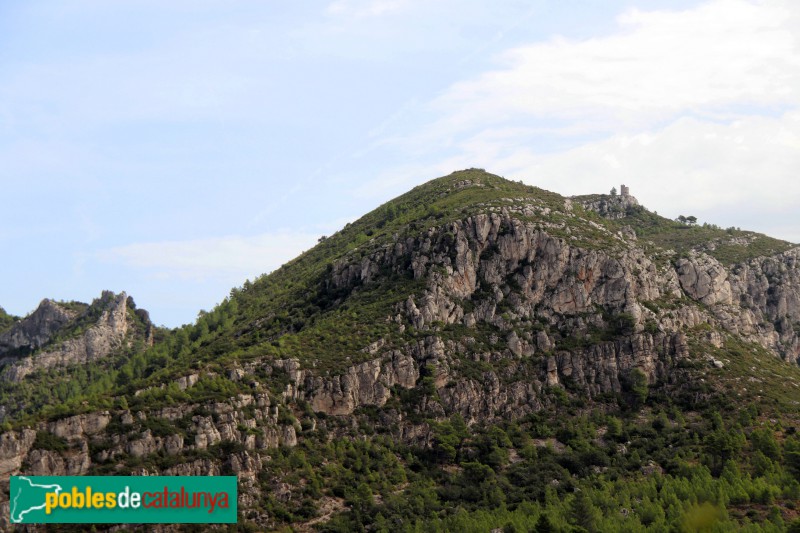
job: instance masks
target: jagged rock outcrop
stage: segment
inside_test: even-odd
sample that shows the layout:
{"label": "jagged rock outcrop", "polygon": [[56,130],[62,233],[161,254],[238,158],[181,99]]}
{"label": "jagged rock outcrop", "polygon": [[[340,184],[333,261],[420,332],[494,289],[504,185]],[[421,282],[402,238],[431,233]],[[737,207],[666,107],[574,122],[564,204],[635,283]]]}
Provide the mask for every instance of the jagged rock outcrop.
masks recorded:
{"label": "jagged rock outcrop", "polygon": [[715,323],[731,333],[760,344],[790,362],[798,362],[800,355],[800,274],[799,264],[800,247],[774,256],[753,259],[728,269],[715,259],[704,253],[691,253],[688,258],[681,258],[676,263],[676,270],[681,287],[686,296],[707,306],[708,312]]}
{"label": "jagged rock outcrop", "polygon": [[682,290],[691,298],[707,305],[722,304],[732,304],[732,291],[726,269],[715,259],[705,254],[692,254],[689,259],[680,258],[675,266]]}
{"label": "jagged rock outcrop", "polygon": [[306,389],[310,391],[310,403],[315,411],[335,415],[344,415],[352,413],[357,407],[364,405],[383,406],[391,395],[390,388],[395,385],[407,388],[414,387],[419,376],[419,371],[412,358],[399,352],[390,353],[385,361],[375,360],[351,367],[345,374],[328,379],[310,377],[305,381]]}
{"label": "jagged rock outcrop", "polygon": [[[20,381],[36,370],[76,364],[84,364],[102,359],[123,345],[129,329],[127,295],[123,292],[118,295],[107,291],[82,314],[63,308],[59,305],[48,300],[43,301],[37,311],[22,321],[4,335],[9,346],[34,350],[44,345],[44,348],[27,357],[7,357],[0,359],[0,364],[7,363],[0,376],[4,379],[12,381]],[[86,316],[93,311],[98,313],[97,319],[88,324],[84,332],[79,330],[73,333],[74,337],[57,343],[51,342],[55,334],[68,329],[75,320]]]}
{"label": "jagged rock outcrop", "polygon": [[626,216],[628,208],[639,205],[637,199],[629,194],[621,194],[619,195],[600,195],[592,197],[579,197],[575,198],[586,209],[594,211],[607,218],[614,219],[621,219]]}
{"label": "jagged rock outcrop", "polygon": [[0,435],[0,478],[6,477],[10,474],[18,472],[29,451],[33,445],[36,438],[36,431],[29,429],[24,429],[20,431],[6,431]]}
{"label": "jagged rock outcrop", "polygon": [[[657,322],[662,331],[674,331],[711,320],[733,334],[746,336],[789,361],[797,362],[800,355],[800,272],[797,261],[800,248],[776,256],[753,259],[730,269],[703,252],[694,252],[666,267],[656,263],[625,233],[613,236],[626,245],[619,251],[586,250],[539,228],[540,224],[521,222],[506,208],[479,214],[438,229],[433,228],[417,238],[400,239],[352,265],[343,259],[335,264],[328,283],[337,288],[355,287],[371,282],[379,265],[391,265],[395,271],[411,268],[415,279],[429,279],[426,289],[408,298],[399,309],[413,328],[424,330],[442,324],[462,323],[470,328],[483,321],[504,328],[501,307],[516,319],[546,318],[552,327],[561,328],[570,316],[595,312],[599,306],[609,312],[632,315],[636,331],[641,331],[647,319]],[[642,302],[685,297],[707,306],[703,313],[689,306],[656,315],[643,309]],[[619,197],[612,202],[635,205],[635,199]],[[470,300],[470,309],[465,309],[463,301]],[[587,208],[603,210],[590,203]]]}
{"label": "jagged rock outcrop", "polygon": [[315,411],[331,415],[348,415],[361,406],[370,405],[383,406],[391,395],[391,389],[386,385],[393,382],[405,388],[411,388],[418,384],[420,367],[434,378],[433,384],[441,400],[442,414],[457,412],[467,421],[488,420],[498,417],[518,417],[542,408],[545,387],[561,386],[567,382],[586,391],[591,396],[623,390],[623,382],[635,368],[641,370],[651,383],[670,379],[669,370],[689,355],[685,335],[679,332],[672,334],[637,334],[624,341],[597,344],[580,351],[561,350],[538,359],[539,363],[533,369],[524,361],[508,362],[502,375],[492,371],[483,372],[481,379],[465,379],[457,370],[459,364],[451,354],[465,349],[451,345],[434,336],[408,349],[408,355],[398,357],[397,352],[389,352],[386,357],[351,367],[344,375],[331,378],[314,377],[308,372],[304,373],[306,397]]}
{"label": "jagged rock outcrop", "polygon": [[731,313],[740,317],[733,325],[738,326],[764,346],[778,353],[789,362],[800,363],[800,248],[795,248],[784,253],[769,257],[759,258],[734,266],[730,275],[732,299],[736,307]]}
{"label": "jagged rock outcrop", "polygon": [[26,460],[28,466],[25,470],[26,473],[33,475],[51,476],[54,475],[83,475],[87,474],[92,463],[89,453],[88,442],[81,442],[77,448],[63,454],[56,451],[35,449],[31,451]]}
{"label": "jagged rock outcrop", "polygon": [[[450,324],[460,322],[470,325],[475,321],[496,323],[498,305],[507,297],[516,316],[529,318],[547,311],[560,315],[572,315],[593,310],[597,306],[633,314],[638,319],[641,314],[639,302],[654,300],[664,296],[681,296],[681,286],[676,270],[659,268],[639,248],[631,247],[616,255],[572,246],[566,239],[554,237],[531,223],[520,222],[507,212],[474,215],[413,241],[397,242],[360,263],[391,264],[397,269],[410,262],[414,270],[414,277],[431,279],[426,289],[406,301],[403,310],[414,328],[425,329],[435,322]],[[369,283],[370,277],[361,277],[362,271],[341,263],[334,267],[330,282],[335,286]],[[465,298],[475,303],[473,312],[465,312],[462,303]],[[483,286],[491,289],[488,296],[474,297]]]}
{"label": "jagged rock outcrop", "polygon": [[[708,322],[757,342],[791,361],[797,361],[800,306],[800,272],[797,268],[798,249],[773,257],[761,258],[729,270],[709,255],[695,252],[668,265],[656,264],[626,232],[612,236],[625,246],[610,251],[584,249],[539,228],[539,224],[521,221],[504,208],[431,229],[416,239],[401,239],[351,264],[343,259],[334,264],[328,283],[341,290],[371,283],[381,268],[410,269],[415,279],[427,279],[426,287],[399,304],[395,321],[420,330],[436,331],[437,324],[462,324],[472,329],[482,322],[511,332],[504,338],[508,355],[518,358],[544,353],[547,357],[539,375],[529,375],[526,384],[503,385],[492,372],[484,376],[483,382],[459,380],[438,392],[446,411],[459,411],[468,418],[484,417],[510,411],[519,405],[536,406],[542,386],[560,386],[565,380],[592,395],[621,391],[621,382],[634,367],[642,370],[651,382],[668,379],[670,368],[689,355],[684,330]],[[383,359],[357,365],[341,376],[307,379],[305,389],[314,409],[331,414],[348,414],[361,405],[384,405],[390,393],[379,377]],[[607,327],[615,315],[630,321],[627,342],[595,343],[587,349],[556,350],[561,342]],[[545,324],[545,330],[523,338],[514,329],[534,320]],[[677,302],[666,311],[654,311],[642,304],[667,299]],[[639,205],[629,196],[608,200],[618,207]],[[412,359],[420,369],[426,365],[424,356]],[[600,204],[587,206],[608,215]],[[721,346],[722,338],[709,339],[710,344]],[[453,366],[453,358],[443,357],[446,366]],[[689,301],[701,302],[705,308],[696,308]],[[646,324],[652,333],[643,334]]]}
{"label": "jagged rock outcrop", "polygon": [[650,383],[669,379],[669,370],[688,355],[685,335],[681,333],[670,334],[653,336],[648,334],[634,335],[623,341],[593,345],[580,352],[559,351],[554,357],[556,372],[549,372],[551,385],[557,379],[566,379],[587,388],[590,394],[595,395],[607,392],[622,392],[622,382],[633,369],[639,369],[646,375]]}
{"label": "jagged rock outcrop", "polygon": [[81,439],[95,435],[104,430],[111,420],[111,416],[109,412],[104,412],[94,413],[83,415],[78,415],[50,422],[46,426],[47,431],[57,436],[70,441]]}
{"label": "jagged rock outcrop", "polygon": [[52,337],[65,325],[77,316],[79,312],[75,310],[71,310],[48,299],[44,299],[33,313],[16,323],[7,331],[0,336],[0,359],[9,352],[17,352],[22,349],[28,352],[34,351],[49,342]]}
{"label": "jagged rock outcrop", "polygon": [[135,457],[143,457],[157,452],[163,450],[170,455],[175,455],[184,449],[184,440],[183,436],[179,434],[175,434],[164,437],[154,437],[149,429],[142,433],[140,438],[132,441],[129,441],[125,449],[127,453]]}
{"label": "jagged rock outcrop", "polygon": [[[82,475],[87,473],[96,461],[105,462],[120,457],[143,458],[157,454],[176,456],[191,450],[206,450],[211,446],[226,442],[236,443],[247,450],[264,450],[283,446],[292,447],[298,445],[295,426],[278,423],[277,411],[272,410],[266,394],[254,396],[242,395],[227,402],[218,402],[202,406],[203,410],[212,413],[208,416],[190,414],[200,406],[167,407],[150,413],[150,418],[174,421],[189,417],[190,421],[186,430],[194,438],[188,439],[179,431],[166,435],[157,435],[143,424],[149,417],[142,412],[134,416],[130,412],[116,413],[108,411],[78,415],[40,424],[34,429],[6,432],[0,435],[0,479],[23,471],[32,475]],[[174,466],[169,475],[218,475],[220,464],[203,459],[184,466]],[[37,432],[43,432],[63,441],[63,450],[37,448]],[[126,434],[108,434],[109,425],[116,416],[129,430],[141,426],[143,431],[130,431]],[[230,465],[245,470],[255,464],[255,459],[242,458],[243,463]],[[101,451],[91,455],[90,443],[102,444]]]}

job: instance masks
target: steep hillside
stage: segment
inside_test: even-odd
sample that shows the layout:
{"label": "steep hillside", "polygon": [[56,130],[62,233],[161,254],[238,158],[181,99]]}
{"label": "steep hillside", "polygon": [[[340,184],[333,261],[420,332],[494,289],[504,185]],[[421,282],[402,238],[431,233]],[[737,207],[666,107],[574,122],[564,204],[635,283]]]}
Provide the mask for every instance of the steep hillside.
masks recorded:
{"label": "steep hillside", "polygon": [[[170,475],[236,473],[240,482],[240,528],[262,530],[289,526],[302,530],[542,530],[602,531],[654,529],[695,530],[708,523],[720,530],[780,531],[797,519],[800,491],[800,285],[799,248],[756,233],[672,222],[646,210],[631,195],[596,195],[568,198],[473,169],[430,181],[372,211],[276,271],[233,290],[229,298],[191,326],[118,343],[103,356],[57,357],[65,345],[89,345],[77,324],[88,311],[48,302],[0,336],[3,405],[17,405],[5,415],[7,431],[0,437],[0,473],[59,474],[161,473]],[[31,408],[32,390],[59,387],[58,373],[89,380]],[[142,319],[133,329],[150,332],[149,321]],[[95,323],[110,323],[111,312]]]}
{"label": "steep hillside", "polygon": [[35,311],[23,319],[15,321],[0,337],[0,390],[3,400],[0,410],[0,420],[19,418],[23,413],[38,415],[43,407],[59,405],[70,396],[108,390],[112,384],[107,373],[120,356],[126,360],[131,353],[141,352],[153,344],[155,330],[146,311],[137,309],[132,299],[123,292],[118,295],[106,290],[101,296],[90,304],[78,302],[58,302],[47,299],[43,300]]}

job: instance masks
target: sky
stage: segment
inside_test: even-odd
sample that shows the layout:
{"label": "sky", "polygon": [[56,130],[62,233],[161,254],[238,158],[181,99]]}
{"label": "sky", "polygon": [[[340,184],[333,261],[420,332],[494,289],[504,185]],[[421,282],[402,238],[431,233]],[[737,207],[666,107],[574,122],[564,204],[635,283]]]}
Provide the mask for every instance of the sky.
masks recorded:
{"label": "sky", "polygon": [[626,183],[642,204],[664,216],[693,215],[703,222],[755,230],[800,244],[800,4],[794,0],[629,1],[325,0],[282,2],[274,0],[31,0],[0,3],[0,305],[17,316],[33,311],[42,299],[92,301],[102,290],[125,291],[160,324],[171,327],[193,322],[200,310],[212,308],[243,282],[275,269],[347,223],[418,184],[459,169],[476,167],[566,195],[598,193]]}

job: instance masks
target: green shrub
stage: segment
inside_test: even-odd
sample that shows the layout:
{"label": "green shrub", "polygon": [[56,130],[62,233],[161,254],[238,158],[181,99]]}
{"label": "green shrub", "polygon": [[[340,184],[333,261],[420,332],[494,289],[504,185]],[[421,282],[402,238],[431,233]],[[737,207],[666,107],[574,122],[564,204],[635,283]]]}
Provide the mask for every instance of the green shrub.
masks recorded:
{"label": "green shrub", "polygon": [[47,450],[49,451],[62,452],[68,449],[68,442],[63,438],[47,431],[38,431],[33,446],[34,449]]}

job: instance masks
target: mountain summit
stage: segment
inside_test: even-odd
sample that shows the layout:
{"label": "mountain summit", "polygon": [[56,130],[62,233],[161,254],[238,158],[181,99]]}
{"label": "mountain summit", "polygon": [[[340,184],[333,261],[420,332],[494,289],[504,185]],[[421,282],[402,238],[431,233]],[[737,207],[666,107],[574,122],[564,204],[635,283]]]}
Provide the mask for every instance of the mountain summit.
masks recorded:
{"label": "mountain summit", "polygon": [[[241,522],[259,530],[287,526],[327,530],[474,529],[605,531],[656,528],[691,529],[701,522],[728,529],[778,530],[796,518],[795,503],[800,495],[800,440],[796,432],[800,402],[800,247],[752,232],[666,219],[643,208],[623,185],[620,194],[566,197],[470,168],[426,183],[372,211],[272,273],[233,290],[229,298],[190,327],[147,333],[147,342],[118,341],[122,351],[63,363],[58,370],[66,381],[102,371],[103,381],[88,391],[67,391],[59,404],[36,403],[34,391],[52,379],[41,342],[7,360],[1,389],[6,397],[33,401],[17,415],[7,413],[0,451],[0,472],[8,474],[238,474]],[[33,315],[14,324],[0,336],[0,348],[25,330],[28,339],[39,339]]]}

